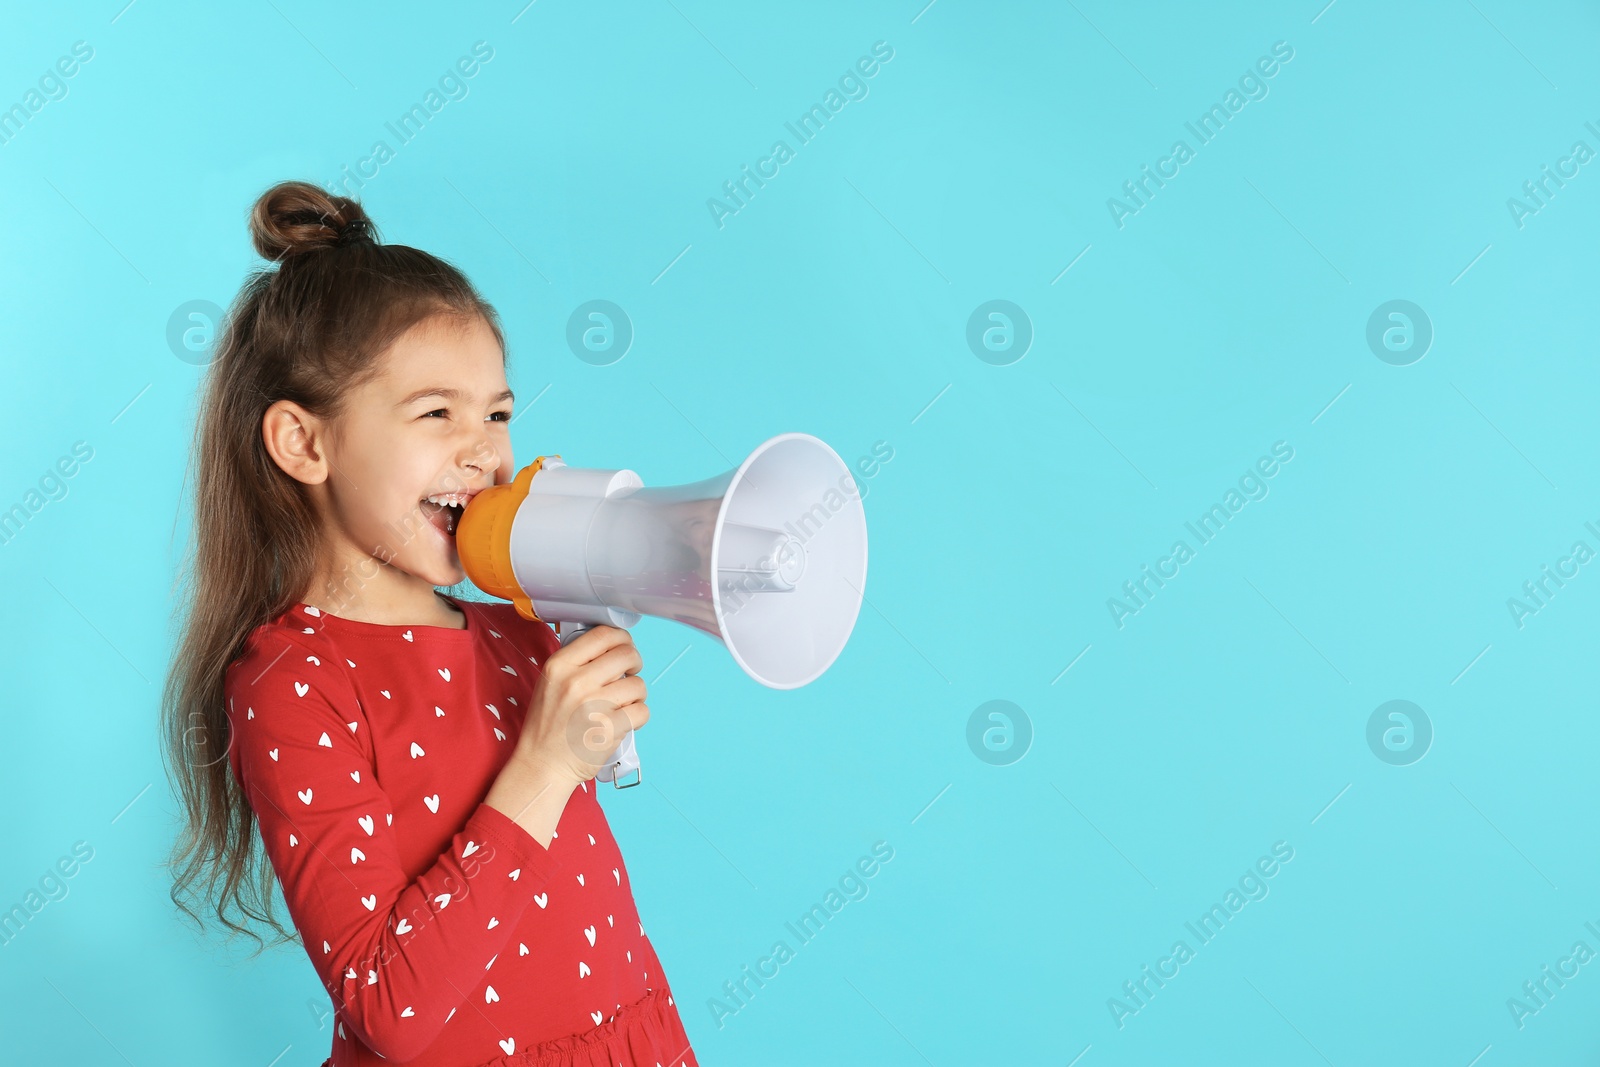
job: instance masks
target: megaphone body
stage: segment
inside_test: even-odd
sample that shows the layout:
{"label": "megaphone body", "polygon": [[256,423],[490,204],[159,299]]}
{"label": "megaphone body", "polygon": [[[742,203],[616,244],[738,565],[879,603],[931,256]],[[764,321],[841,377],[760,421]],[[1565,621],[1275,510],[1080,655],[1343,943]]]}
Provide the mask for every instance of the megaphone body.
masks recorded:
{"label": "megaphone body", "polygon": [[[863,597],[867,562],[865,517],[855,479],[843,460],[818,437],[790,432],[763,441],[737,468],[692,484],[648,488],[633,470],[569,467],[558,455],[540,456],[512,480],[474,495],[457,524],[456,548],[468,577],[482,591],[512,601],[523,618],[557,624],[562,645],[594,624],[631,628],[644,614],[675,620],[717,637],[748,676],[773,689],[793,689],[816,679],[833,663],[850,637]],[[596,777],[622,785],[619,778],[640,770],[631,729]]]}

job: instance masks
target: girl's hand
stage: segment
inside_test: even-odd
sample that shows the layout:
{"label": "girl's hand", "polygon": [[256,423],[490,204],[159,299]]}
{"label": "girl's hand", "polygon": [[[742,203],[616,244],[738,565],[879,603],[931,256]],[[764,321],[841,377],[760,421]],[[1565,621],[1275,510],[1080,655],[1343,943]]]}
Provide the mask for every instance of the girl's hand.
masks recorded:
{"label": "girl's hand", "polygon": [[629,729],[638,729],[649,720],[645,682],[637,675],[643,664],[628,629],[597,624],[548,656],[537,681],[513,758],[542,767],[575,784],[593,779]]}

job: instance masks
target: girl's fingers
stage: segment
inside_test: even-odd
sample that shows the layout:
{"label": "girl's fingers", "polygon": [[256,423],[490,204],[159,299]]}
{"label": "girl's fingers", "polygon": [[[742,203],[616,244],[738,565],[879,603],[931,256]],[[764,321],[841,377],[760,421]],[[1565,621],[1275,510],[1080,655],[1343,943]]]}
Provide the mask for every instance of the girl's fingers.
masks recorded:
{"label": "girl's fingers", "polygon": [[583,667],[584,681],[597,688],[616,679],[636,674],[642,667],[642,660],[638,651],[629,639],[626,644],[619,644],[612,647]]}
{"label": "girl's fingers", "polygon": [[646,683],[636,675],[630,675],[611,682],[601,688],[595,695],[615,705],[620,706],[645,699],[647,690]]}
{"label": "girl's fingers", "polygon": [[587,664],[619,644],[632,642],[631,634],[625,629],[604,625],[597,625],[582,633],[562,647],[561,651],[571,650],[575,665]]}
{"label": "girl's fingers", "polygon": [[628,728],[636,730],[642,727],[649,719],[649,706],[641,699],[618,708],[618,714],[626,718],[628,724]]}

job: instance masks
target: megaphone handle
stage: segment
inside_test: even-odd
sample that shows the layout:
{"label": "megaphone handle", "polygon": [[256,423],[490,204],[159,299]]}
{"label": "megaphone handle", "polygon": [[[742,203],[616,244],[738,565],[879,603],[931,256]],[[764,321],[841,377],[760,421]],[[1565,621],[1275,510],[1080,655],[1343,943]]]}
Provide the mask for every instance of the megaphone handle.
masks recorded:
{"label": "megaphone handle", "polygon": [[[634,730],[629,729],[624,734],[617,748],[596,775],[597,780],[612,782],[616,788],[625,788],[637,785],[642,781],[642,772],[635,748]],[[593,624],[588,623],[560,621],[557,630],[558,642],[563,647],[580,634],[592,628]],[[618,779],[631,773],[637,775],[632,782],[622,783]]]}

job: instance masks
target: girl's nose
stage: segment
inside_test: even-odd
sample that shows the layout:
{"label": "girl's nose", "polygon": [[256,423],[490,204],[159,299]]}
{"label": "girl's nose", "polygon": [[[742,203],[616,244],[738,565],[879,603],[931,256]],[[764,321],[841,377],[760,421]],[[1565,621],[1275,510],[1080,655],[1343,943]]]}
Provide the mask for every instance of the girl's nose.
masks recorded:
{"label": "girl's nose", "polygon": [[500,465],[501,459],[498,450],[485,434],[475,441],[460,463],[463,469],[478,473],[486,473],[492,477]]}

